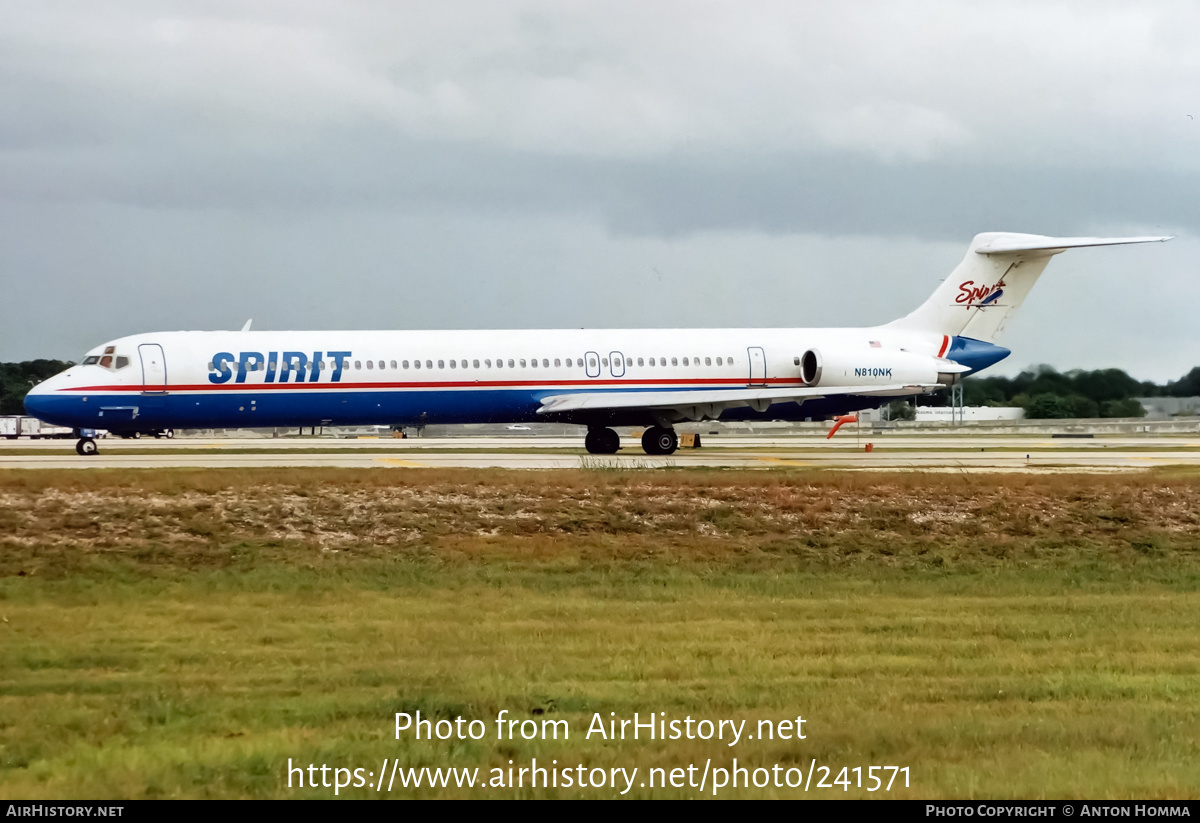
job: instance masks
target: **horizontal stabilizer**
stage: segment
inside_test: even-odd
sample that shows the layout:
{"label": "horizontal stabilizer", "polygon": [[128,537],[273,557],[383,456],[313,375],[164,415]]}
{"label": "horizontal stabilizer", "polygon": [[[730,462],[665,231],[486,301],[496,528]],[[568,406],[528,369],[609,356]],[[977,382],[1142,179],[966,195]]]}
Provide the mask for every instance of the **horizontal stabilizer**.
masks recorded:
{"label": "horizontal stabilizer", "polygon": [[632,408],[665,409],[702,405],[737,406],[761,402],[779,402],[798,401],[836,395],[901,396],[944,388],[940,385],[896,385],[814,388],[799,386],[788,388],[767,389],[635,391],[601,391],[549,396],[544,398],[537,414],[552,414],[585,410],[628,409]]}
{"label": "horizontal stabilizer", "polygon": [[1173,238],[1168,236],[1154,237],[1134,237],[1112,238],[1080,237],[1058,238],[1033,235],[1009,235],[998,237],[983,244],[975,249],[976,254],[1004,254],[1031,251],[1055,251],[1076,248],[1157,242],[1164,242]]}

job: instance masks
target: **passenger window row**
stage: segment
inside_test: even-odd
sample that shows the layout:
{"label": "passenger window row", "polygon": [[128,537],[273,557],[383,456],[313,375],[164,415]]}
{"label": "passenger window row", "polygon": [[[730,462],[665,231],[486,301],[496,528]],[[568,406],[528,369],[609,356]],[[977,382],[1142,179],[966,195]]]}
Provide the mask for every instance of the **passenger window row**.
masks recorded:
{"label": "passenger window row", "polygon": [[[436,369],[498,368],[551,368],[551,359],[547,358],[498,358],[494,360],[486,359],[436,360]],[[654,367],[673,366],[713,366],[715,361],[716,366],[735,365],[734,357],[705,357],[650,357],[624,357],[624,366]],[[435,360],[390,361],[390,369],[435,369]],[[385,370],[388,366],[388,361],[356,361],[346,363],[347,370]],[[553,367],[565,367],[573,368],[585,366],[585,358],[553,358]],[[586,366],[593,369],[597,367],[596,357],[588,357]],[[609,357],[602,357],[598,364],[605,368],[610,368]],[[319,363],[319,368],[325,367]]]}
{"label": "passenger window row", "polygon": [[[550,368],[552,359],[546,358],[498,358],[494,361],[490,359],[452,360],[437,359],[436,369]],[[430,370],[435,369],[435,360],[345,361],[343,370],[386,370],[389,366],[393,370],[423,369]],[[682,366],[703,366],[714,366],[714,358],[710,357],[664,357],[637,357],[636,362],[637,367],[645,367]],[[553,358],[553,367],[585,367],[585,358]],[[736,365],[733,357],[715,357],[715,366]],[[334,363],[320,360],[315,363],[319,372],[333,367]],[[264,370],[264,363],[252,362],[246,366],[247,371],[259,371]],[[635,365],[635,358],[625,356],[624,365],[631,368]],[[274,372],[281,364],[271,360],[265,367]],[[605,368],[610,368],[609,357],[602,357],[599,364]],[[586,366],[593,369],[597,367],[596,358],[590,357]],[[127,358],[119,358],[117,369],[129,364]],[[96,362],[98,358],[94,356],[85,359],[84,364],[88,365]],[[209,370],[215,369],[214,363],[208,362]]]}

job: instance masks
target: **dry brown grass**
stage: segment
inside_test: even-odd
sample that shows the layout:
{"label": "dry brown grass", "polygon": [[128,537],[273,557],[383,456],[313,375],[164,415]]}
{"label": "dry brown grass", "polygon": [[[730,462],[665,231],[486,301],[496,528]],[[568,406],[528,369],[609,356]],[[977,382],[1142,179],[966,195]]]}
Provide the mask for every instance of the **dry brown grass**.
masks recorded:
{"label": "dry brown grass", "polygon": [[1026,476],[721,472],[671,473],[567,471],[530,473],[434,469],[414,473],[349,470],[296,469],[283,472],[262,469],[225,471],[27,472],[0,473],[0,574],[65,574],[102,558],[152,566],[213,567],[247,560],[249,546],[255,558],[287,562],[349,562],[390,557],[495,558],[550,561],[582,557],[590,562],[642,560],[754,565],[785,559],[792,563],[972,564],[1042,563],[1094,553],[1116,562],[1171,555],[1190,560],[1200,548],[1200,478],[1150,474]]}

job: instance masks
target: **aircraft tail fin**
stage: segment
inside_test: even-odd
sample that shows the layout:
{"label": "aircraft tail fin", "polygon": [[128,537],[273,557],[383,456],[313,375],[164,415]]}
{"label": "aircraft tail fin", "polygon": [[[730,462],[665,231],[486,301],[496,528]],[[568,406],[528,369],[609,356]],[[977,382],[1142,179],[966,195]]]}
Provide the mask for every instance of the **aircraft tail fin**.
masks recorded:
{"label": "aircraft tail fin", "polygon": [[1037,235],[992,232],[980,234],[973,239],[964,259],[926,302],[906,316],[890,323],[887,327],[931,332],[951,336],[961,336],[993,343],[1023,301],[1053,256],[1071,248],[1167,241],[1170,237],[1095,238],[1091,237],[1056,238]]}

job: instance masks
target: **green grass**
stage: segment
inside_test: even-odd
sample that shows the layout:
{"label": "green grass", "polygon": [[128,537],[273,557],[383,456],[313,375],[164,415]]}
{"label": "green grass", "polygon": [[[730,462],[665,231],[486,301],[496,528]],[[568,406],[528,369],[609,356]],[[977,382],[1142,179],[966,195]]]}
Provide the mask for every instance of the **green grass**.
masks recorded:
{"label": "green grass", "polygon": [[[329,797],[333,789],[287,788],[287,762],[380,770],[385,757],[407,766],[527,767],[530,762],[645,769],[740,765],[797,767],[909,766],[911,786],[890,793],[902,797],[1194,798],[1200,785],[1200,534],[1195,521],[1200,480],[1192,475],[1014,477],[717,473],[259,471],[0,474],[0,798]],[[595,712],[749,721],[805,718],[806,741],[584,740]],[[395,739],[394,712],[487,721],[482,741]],[[501,709],[517,720],[567,720],[570,740],[496,740],[494,720]],[[393,789],[392,796],[618,796],[612,789],[526,789]],[[698,789],[635,787],[627,796],[697,797]],[[738,789],[717,796],[803,796],[802,789]],[[808,792],[815,797],[867,795],[839,788]],[[341,796],[378,796],[362,787]]]}

